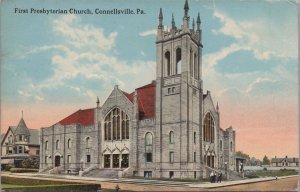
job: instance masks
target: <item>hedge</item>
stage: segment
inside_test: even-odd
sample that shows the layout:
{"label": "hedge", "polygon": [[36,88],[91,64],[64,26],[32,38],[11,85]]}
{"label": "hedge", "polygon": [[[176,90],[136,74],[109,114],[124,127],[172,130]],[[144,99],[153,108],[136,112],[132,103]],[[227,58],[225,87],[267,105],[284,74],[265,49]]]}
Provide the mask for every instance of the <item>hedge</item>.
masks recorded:
{"label": "hedge", "polygon": [[15,173],[23,173],[34,172],[38,172],[39,170],[38,169],[24,168],[12,168],[11,167],[10,172]]}

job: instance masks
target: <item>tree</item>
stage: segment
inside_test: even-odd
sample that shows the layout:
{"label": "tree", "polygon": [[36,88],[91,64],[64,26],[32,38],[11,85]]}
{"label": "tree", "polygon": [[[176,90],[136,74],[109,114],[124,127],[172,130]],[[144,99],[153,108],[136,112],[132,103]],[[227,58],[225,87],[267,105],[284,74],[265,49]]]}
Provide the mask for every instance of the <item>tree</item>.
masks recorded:
{"label": "tree", "polygon": [[29,157],[31,158],[28,158],[22,161],[22,167],[25,168],[29,168],[38,169],[39,167],[39,158],[35,158]]}
{"label": "tree", "polygon": [[263,160],[262,164],[265,165],[270,165],[270,161],[269,158],[265,155],[263,159]]}

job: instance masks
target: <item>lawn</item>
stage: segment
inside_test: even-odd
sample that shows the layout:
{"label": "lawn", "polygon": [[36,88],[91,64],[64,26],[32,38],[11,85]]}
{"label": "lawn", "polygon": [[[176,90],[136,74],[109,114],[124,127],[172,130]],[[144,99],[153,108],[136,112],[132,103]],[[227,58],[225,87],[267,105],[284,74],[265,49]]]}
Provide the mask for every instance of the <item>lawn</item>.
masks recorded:
{"label": "lawn", "polygon": [[293,175],[298,175],[298,171],[291,169],[283,169],[279,170],[265,170],[249,171],[245,172],[245,176],[250,178],[267,177],[277,177]]}

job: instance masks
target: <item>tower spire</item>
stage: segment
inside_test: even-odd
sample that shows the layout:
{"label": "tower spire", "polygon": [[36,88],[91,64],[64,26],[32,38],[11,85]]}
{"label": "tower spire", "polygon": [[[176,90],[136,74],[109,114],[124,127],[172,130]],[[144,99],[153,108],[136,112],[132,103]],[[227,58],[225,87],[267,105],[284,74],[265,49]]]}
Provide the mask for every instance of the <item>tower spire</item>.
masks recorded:
{"label": "tower spire", "polygon": [[201,21],[199,12],[198,11],[197,22],[197,29],[199,32],[200,28]]}
{"label": "tower spire", "polygon": [[172,29],[175,29],[176,28],[175,24],[174,15],[172,12]]}
{"label": "tower spire", "polygon": [[97,103],[96,101],[97,105],[97,109],[100,105],[99,97],[97,95]]}
{"label": "tower spire", "polygon": [[193,21],[192,26],[193,32],[195,29],[195,21],[193,17]]}
{"label": "tower spire", "polygon": [[23,109],[21,112],[21,117],[23,120]]}
{"label": "tower spire", "polygon": [[188,17],[188,13],[189,9],[188,0],[185,1],[184,9],[185,13],[184,17]]}
{"label": "tower spire", "polygon": [[160,7],[159,17],[158,17],[159,19],[159,23],[158,28],[163,28],[163,23],[162,25],[163,19],[162,7],[161,9]]}

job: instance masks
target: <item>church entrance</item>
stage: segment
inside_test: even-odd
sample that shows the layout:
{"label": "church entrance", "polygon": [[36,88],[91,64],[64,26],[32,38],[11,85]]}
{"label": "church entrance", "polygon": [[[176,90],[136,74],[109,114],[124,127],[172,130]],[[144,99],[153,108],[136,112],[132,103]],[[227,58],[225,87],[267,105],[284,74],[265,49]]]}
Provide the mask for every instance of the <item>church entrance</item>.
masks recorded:
{"label": "church entrance", "polygon": [[214,168],[214,156],[210,155],[208,155],[207,158],[206,163],[207,161],[207,166]]}
{"label": "church entrance", "polygon": [[60,165],[60,156],[58,155],[56,156],[55,157],[55,167],[61,166]]}

